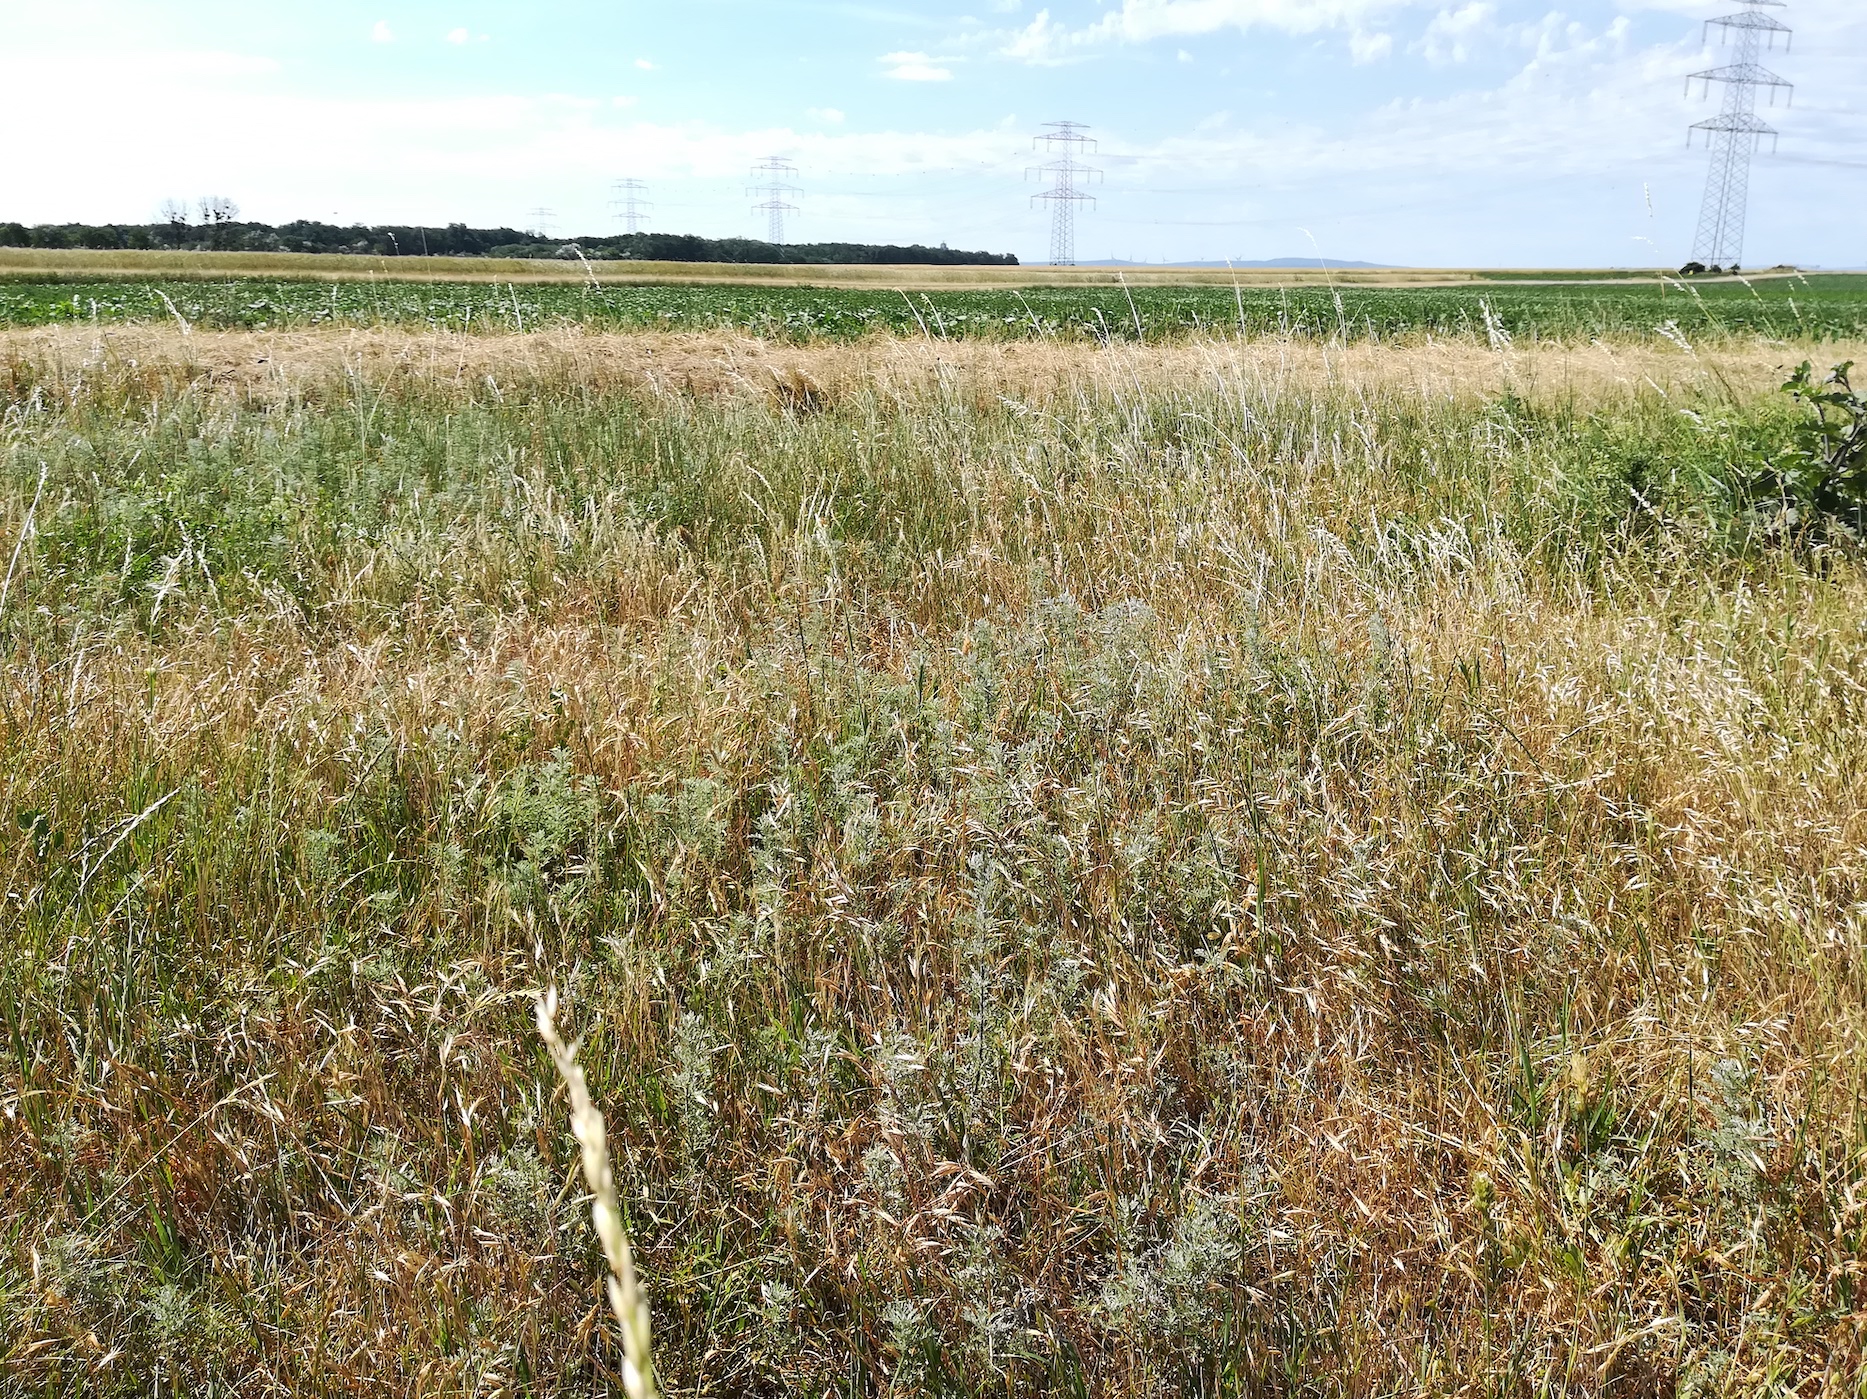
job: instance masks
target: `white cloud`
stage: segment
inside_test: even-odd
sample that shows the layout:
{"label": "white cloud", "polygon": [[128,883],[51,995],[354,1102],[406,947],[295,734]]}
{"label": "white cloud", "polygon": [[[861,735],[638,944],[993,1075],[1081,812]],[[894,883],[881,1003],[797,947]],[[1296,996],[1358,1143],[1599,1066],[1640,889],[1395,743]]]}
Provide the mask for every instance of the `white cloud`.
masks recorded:
{"label": "white cloud", "polygon": [[1357,28],[1350,34],[1350,50],[1352,61],[1360,66],[1382,60],[1391,55],[1393,48],[1393,36],[1388,33],[1371,33]]}
{"label": "white cloud", "polygon": [[837,108],[831,107],[820,108],[813,107],[806,109],[806,115],[816,120],[830,124],[842,124],[845,119],[845,113]]}
{"label": "white cloud", "polygon": [[465,28],[455,28],[446,35],[447,42],[456,45],[465,45],[471,40],[471,32]]}
{"label": "white cloud", "polygon": [[215,51],[167,51],[147,54],[144,59],[159,71],[173,78],[213,79],[269,76],[281,71],[282,65],[276,60],[265,56]]}
{"label": "white cloud", "polygon": [[1183,48],[1178,50],[1176,57],[1180,63],[1194,63],[1194,57],[1191,52]]}
{"label": "white cloud", "polygon": [[654,71],[657,65],[653,62],[645,58],[639,58],[634,61],[634,66],[638,69],[644,71]]}
{"label": "white cloud", "polygon": [[371,36],[373,41],[380,44],[386,44],[395,42],[395,34],[386,20],[381,20],[374,25]]}
{"label": "white cloud", "polygon": [[897,52],[881,56],[879,61],[886,65],[892,65],[884,75],[894,80],[921,82],[937,82],[952,80],[952,71],[943,65],[952,60],[936,59],[924,53],[912,52]]}
{"label": "white cloud", "polygon": [[1293,34],[1307,34],[1333,28],[1362,28],[1365,23],[1395,10],[1421,5],[1425,0],[1122,0],[1121,6],[1084,28],[1072,29],[1053,21],[1048,10],[1040,10],[1030,25],[1012,35],[999,52],[1005,56],[1031,63],[1065,62],[1074,54],[1109,43],[1141,43],[1165,37],[1211,34],[1226,29],[1270,28]]}
{"label": "white cloud", "polygon": [[[1457,10],[1441,9],[1429,24],[1421,41],[1415,48],[1433,64],[1458,64],[1466,62],[1470,56],[1473,44],[1480,34],[1490,29],[1496,13],[1494,5],[1485,0],[1470,0]],[[1545,25],[1560,18],[1552,13],[1544,20]]]}
{"label": "white cloud", "polygon": [[1074,33],[1052,19],[1048,9],[1040,9],[1028,26],[1011,35],[998,51],[1001,56],[1031,64],[1051,65],[1073,61],[1084,55],[1074,51],[1084,44],[1080,33]]}

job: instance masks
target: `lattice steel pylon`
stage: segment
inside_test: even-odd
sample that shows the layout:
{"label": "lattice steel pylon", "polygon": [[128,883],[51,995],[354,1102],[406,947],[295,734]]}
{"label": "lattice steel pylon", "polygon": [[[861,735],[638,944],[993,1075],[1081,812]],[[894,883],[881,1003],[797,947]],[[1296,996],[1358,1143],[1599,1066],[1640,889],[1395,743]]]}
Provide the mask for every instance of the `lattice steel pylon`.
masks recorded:
{"label": "lattice steel pylon", "polygon": [[1715,27],[1734,48],[1734,62],[1688,76],[1687,92],[1695,81],[1706,95],[1714,83],[1725,87],[1720,115],[1694,125],[1689,133],[1705,132],[1710,152],[1710,167],[1694,244],[1693,260],[1709,268],[1736,269],[1742,258],[1752,157],[1764,136],[1776,140],[1778,133],[1756,116],[1758,90],[1767,91],[1772,107],[1780,94],[1787,100],[1794,90],[1790,83],[1759,65],[1758,57],[1782,36],[1787,50],[1792,29],[1763,11],[1784,6],[1786,0],[1742,0],[1743,10],[1705,22],[1707,40]]}
{"label": "lattice steel pylon", "polygon": [[1031,197],[1032,204],[1047,203],[1052,211],[1051,266],[1075,266],[1075,222],[1078,205],[1095,205],[1095,198],[1079,189],[1077,185],[1101,180],[1103,171],[1080,162],[1079,154],[1094,150],[1097,143],[1083,134],[1088,126],[1072,121],[1045,123],[1045,132],[1034,139],[1033,145],[1047,152],[1062,151],[1060,158],[1030,169],[1026,173],[1049,177],[1052,187]]}
{"label": "lattice steel pylon", "polygon": [[798,173],[794,163],[778,157],[769,157],[754,166],[751,173],[758,183],[748,189],[748,194],[764,196],[763,200],[753,206],[754,212],[767,214],[768,223],[768,241],[775,245],[783,245],[786,216],[800,212],[798,206],[787,201],[786,196],[801,193],[799,187],[787,181]]}
{"label": "lattice steel pylon", "polygon": [[543,239],[549,240],[554,236],[556,215],[554,210],[543,206],[532,209],[529,213],[531,224],[529,231]]}
{"label": "lattice steel pylon", "polygon": [[627,233],[632,235],[640,232],[653,204],[641,197],[647,186],[639,179],[629,178],[615,181],[612,186],[611,207]]}

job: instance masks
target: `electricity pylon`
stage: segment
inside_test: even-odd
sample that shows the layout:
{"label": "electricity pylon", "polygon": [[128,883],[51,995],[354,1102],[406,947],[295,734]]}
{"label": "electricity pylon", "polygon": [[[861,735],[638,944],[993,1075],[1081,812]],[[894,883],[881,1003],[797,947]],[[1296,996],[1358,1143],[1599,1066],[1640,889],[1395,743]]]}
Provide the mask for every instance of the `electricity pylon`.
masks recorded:
{"label": "electricity pylon", "polygon": [[531,232],[546,240],[552,239],[556,216],[552,209],[545,207],[537,207],[528,212],[532,223]]}
{"label": "electricity pylon", "polygon": [[653,204],[641,197],[646,188],[645,183],[638,179],[630,178],[615,181],[612,186],[611,206],[626,232],[632,235],[640,232]]}
{"label": "electricity pylon", "polygon": [[1791,28],[1763,12],[1767,8],[1783,8],[1786,0],[1740,0],[1745,9],[1706,22],[1706,39],[1714,27],[1721,31],[1721,40],[1734,45],[1734,62],[1693,74],[1687,80],[1687,93],[1695,81],[1706,95],[1713,83],[1725,85],[1720,115],[1694,125],[1689,133],[1705,132],[1710,152],[1710,168],[1694,244],[1694,260],[1709,268],[1736,269],[1742,258],[1751,160],[1763,137],[1777,138],[1777,131],[1756,117],[1758,91],[1767,90],[1772,107],[1780,93],[1787,100],[1794,90],[1790,83],[1759,65],[1757,58],[1783,35],[1787,52]]}
{"label": "electricity pylon", "polygon": [[785,216],[800,212],[797,206],[787,201],[786,196],[801,193],[799,187],[788,182],[787,177],[795,177],[798,173],[794,163],[778,157],[768,157],[753,167],[751,174],[759,183],[747,189],[750,195],[764,195],[763,200],[753,206],[754,212],[767,214],[768,223],[768,241],[776,246],[784,244]]}
{"label": "electricity pylon", "polygon": [[1097,142],[1081,134],[1089,127],[1073,121],[1046,122],[1046,131],[1034,139],[1034,146],[1047,152],[1062,151],[1060,158],[1030,169],[1026,173],[1049,177],[1051,188],[1031,197],[1032,204],[1049,203],[1052,213],[1051,266],[1075,266],[1075,219],[1078,205],[1095,205],[1095,198],[1077,188],[1078,184],[1101,180],[1103,171],[1080,162],[1077,154],[1094,150]]}

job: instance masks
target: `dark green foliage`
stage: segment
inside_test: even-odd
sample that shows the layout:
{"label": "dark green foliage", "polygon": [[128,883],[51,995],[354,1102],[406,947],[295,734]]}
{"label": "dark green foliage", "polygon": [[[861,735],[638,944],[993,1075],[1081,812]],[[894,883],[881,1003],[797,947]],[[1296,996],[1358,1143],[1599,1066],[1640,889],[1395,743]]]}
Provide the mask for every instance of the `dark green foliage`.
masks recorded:
{"label": "dark green foliage", "polygon": [[[913,245],[870,245],[835,242],[779,245],[760,240],[739,238],[711,239],[690,235],[659,233],[641,233],[612,237],[578,238],[575,245],[589,258],[708,263],[856,265],[1018,266],[1016,255]],[[501,250],[504,256],[564,256],[564,244],[534,242],[530,248]]]}
{"label": "dark green foliage", "polygon": [[1867,401],[1850,383],[1851,362],[1836,366],[1825,379],[1817,381],[1810,362],[1804,360],[1782,390],[1814,411],[1798,424],[1793,445],[1779,451],[1745,483],[1745,496],[1767,534],[1797,537],[1815,543],[1845,539],[1860,543],[1867,528]]}
{"label": "dark green foliage", "polygon": [[776,245],[746,238],[711,239],[689,234],[643,233],[615,236],[582,236],[570,242],[509,228],[477,229],[456,222],[445,227],[333,225],[302,219],[278,226],[221,219],[197,225],[180,220],[148,225],[25,225],[15,222],[0,223],[0,247],[112,250],[163,248],[194,251],[347,254],[387,257],[405,256],[531,258],[575,257],[578,249],[588,258],[714,263],[796,264],[1018,265],[1017,256],[939,247],[829,243]]}

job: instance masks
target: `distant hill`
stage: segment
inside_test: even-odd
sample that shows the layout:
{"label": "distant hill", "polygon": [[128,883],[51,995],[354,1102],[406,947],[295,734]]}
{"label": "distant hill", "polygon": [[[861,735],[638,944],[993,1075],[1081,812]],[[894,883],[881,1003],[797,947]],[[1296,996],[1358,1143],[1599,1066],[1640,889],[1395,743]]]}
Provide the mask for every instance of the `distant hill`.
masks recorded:
{"label": "distant hill", "polygon": [[381,257],[420,256],[663,261],[694,263],[983,266],[1019,264],[1016,255],[913,245],[875,245],[840,243],[775,244],[744,238],[711,239],[693,235],[658,233],[586,236],[565,241],[511,228],[474,229],[462,223],[445,226],[339,226],[306,220],[275,226],[224,218],[197,224],[180,218],[169,222],[123,225],[32,225],[0,221],[0,247],[67,249],[323,253]]}

